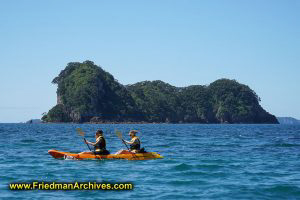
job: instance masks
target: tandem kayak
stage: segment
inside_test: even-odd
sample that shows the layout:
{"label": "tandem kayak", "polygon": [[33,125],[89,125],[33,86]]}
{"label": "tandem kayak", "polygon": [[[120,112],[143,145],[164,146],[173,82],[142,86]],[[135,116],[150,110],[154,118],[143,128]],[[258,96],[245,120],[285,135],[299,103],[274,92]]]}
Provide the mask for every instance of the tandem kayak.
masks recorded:
{"label": "tandem kayak", "polygon": [[162,158],[164,157],[155,152],[137,153],[133,153],[126,150],[121,150],[115,154],[101,155],[96,155],[92,152],[85,152],[77,153],[63,152],[56,150],[49,150],[48,153],[52,156],[57,159],[75,159],[79,160],[90,159],[101,159],[99,160],[106,159],[117,159],[136,160],[142,160],[157,159]]}

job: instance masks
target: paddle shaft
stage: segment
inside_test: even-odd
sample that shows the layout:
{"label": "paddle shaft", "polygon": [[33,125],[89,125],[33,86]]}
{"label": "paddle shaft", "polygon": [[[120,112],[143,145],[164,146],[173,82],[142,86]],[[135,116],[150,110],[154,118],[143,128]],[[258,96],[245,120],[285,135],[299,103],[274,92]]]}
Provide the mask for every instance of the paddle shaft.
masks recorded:
{"label": "paddle shaft", "polygon": [[[128,146],[124,140],[125,139],[121,139],[123,143],[124,143],[127,148],[129,152],[131,152]],[[135,154],[135,153],[132,154],[134,158],[135,157],[137,159],[138,159],[136,155]]]}
{"label": "paddle shaft", "polygon": [[89,148],[91,147],[85,142],[87,142],[85,138],[83,138],[85,143],[86,143],[90,151],[93,151]]}
{"label": "paddle shaft", "polygon": [[124,140],[125,139],[121,139],[123,143],[124,143],[128,150],[129,152],[130,150],[128,146]]}
{"label": "paddle shaft", "polygon": [[[88,147],[91,152],[93,152],[93,153],[96,157],[96,153],[90,149],[89,145],[86,143],[86,139],[84,138],[83,138]],[[96,158],[98,158],[98,159],[102,160],[102,158],[100,156]]]}
{"label": "paddle shaft", "polygon": [[[127,148],[129,152],[131,152],[128,146],[122,137],[122,133],[120,132],[118,132],[116,131],[117,136],[120,138]],[[135,153],[132,154],[134,158],[135,157],[137,159],[138,159],[136,155],[135,154]]]}

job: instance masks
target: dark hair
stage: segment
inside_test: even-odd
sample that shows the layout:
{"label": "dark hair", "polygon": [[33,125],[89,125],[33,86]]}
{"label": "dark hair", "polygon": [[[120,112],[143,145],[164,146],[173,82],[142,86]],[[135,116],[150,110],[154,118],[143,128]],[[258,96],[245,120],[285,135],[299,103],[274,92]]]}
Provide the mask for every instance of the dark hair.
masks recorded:
{"label": "dark hair", "polygon": [[103,134],[103,131],[100,129],[98,129],[96,133],[97,134]]}

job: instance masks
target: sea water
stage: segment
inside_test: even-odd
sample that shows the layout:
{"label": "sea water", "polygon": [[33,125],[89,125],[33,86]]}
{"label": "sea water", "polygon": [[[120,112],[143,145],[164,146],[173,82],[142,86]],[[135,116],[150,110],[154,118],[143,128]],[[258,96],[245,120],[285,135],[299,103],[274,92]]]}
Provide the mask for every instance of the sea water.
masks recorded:
{"label": "sea water", "polygon": [[[212,125],[190,124],[107,124],[102,125],[90,124],[0,124],[0,199],[7,199],[119,199],[300,199],[300,126],[282,125]],[[53,149],[71,152],[89,151],[81,136],[76,133],[76,128],[82,128],[88,140],[94,141],[94,134],[97,129],[103,129],[107,142],[107,148],[113,153],[126,148],[115,134],[115,129],[121,130],[124,138],[129,140],[128,132],[131,128],[138,130],[143,145],[147,151],[153,151],[163,155],[165,159],[139,161],[119,160],[65,160],[55,159],[48,154],[48,150]],[[15,191],[9,189],[9,184],[19,182],[32,182],[30,181],[49,182],[86,182],[90,181],[112,183],[131,182],[135,189],[127,191],[79,190],[75,191],[47,191],[43,190]]]}

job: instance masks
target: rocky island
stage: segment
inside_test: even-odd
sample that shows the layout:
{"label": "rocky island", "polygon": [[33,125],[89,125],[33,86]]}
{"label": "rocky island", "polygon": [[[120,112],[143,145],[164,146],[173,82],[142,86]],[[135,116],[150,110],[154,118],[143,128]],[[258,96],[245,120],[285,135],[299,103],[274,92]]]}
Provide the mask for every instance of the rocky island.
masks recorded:
{"label": "rocky island", "polygon": [[224,79],[219,79],[208,85],[194,85],[186,87],[176,87],[162,81],[144,81],[129,85],[121,85],[112,75],[90,61],[86,61],[82,63],[78,62],[72,62],[67,65],[65,69],[61,71],[59,75],[53,79],[52,83],[58,85],[57,92],[57,104],[42,117],[43,122],[63,122],[86,123],[278,123],[276,117],[263,109],[259,104],[260,99],[253,90],[246,85],[241,84],[234,80]]}

